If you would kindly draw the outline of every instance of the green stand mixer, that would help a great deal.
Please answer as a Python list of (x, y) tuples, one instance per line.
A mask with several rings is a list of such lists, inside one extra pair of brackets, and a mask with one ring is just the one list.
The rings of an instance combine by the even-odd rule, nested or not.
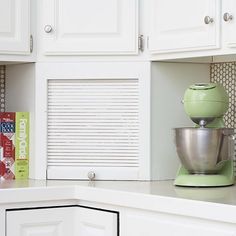
[(233, 154), (234, 146), (234, 129), (229, 128), (225, 128), (223, 117), (228, 108), (229, 101), (227, 93), (220, 84), (208, 83), (199, 83), (190, 86), (185, 92), (183, 101), (184, 107), (186, 113), (196, 125), (193, 127), (174, 128), (176, 149), (181, 162), (181, 166), (177, 174), (174, 184), (178, 186), (203, 187), (230, 186), (234, 184)]

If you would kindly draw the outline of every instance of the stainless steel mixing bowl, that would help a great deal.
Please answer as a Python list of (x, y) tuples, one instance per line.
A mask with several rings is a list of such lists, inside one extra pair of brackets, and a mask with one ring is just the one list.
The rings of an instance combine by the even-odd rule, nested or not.
[(226, 160), (230, 160), (232, 158), (233, 140), (234, 129), (226, 128), (175, 128), (175, 142), (178, 155), (182, 164), (190, 173), (195, 174), (215, 174), (223, 167)]

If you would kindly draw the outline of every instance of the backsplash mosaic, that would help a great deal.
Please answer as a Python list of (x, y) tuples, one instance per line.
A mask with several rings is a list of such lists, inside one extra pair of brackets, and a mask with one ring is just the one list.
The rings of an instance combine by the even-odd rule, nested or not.
[(5, 66), (0, 66), (0, 112), (4, 112), (5, 110), (5, 84), (6, 70)]
[[(213, 82), (222, 84), (228, 93), (229, 97), (229, 108), (224, 118), (226, 126), (226, 127), (230, 128), (234, 128), (236, 133), (236, 62), (229, 62), (227, 63), (217, 63), (211, 64), (210, 71), (210, 81)], [(235, 152), (234, 161), (235, 173), (236, 171), (236, 141), (234, 146)]]
[(232, 62), (228, 63), (219, 63), (211, 64), (210, 73), (210, 81), (213, 82), (222, 84), (228, 93), (229, 97), (229, 108), (225, 116), (225, 123), (227, 127), (232, 128), (236, 128), (236, 115), (235, 111), (236, 101), (236, 83), (235, 79), (236, 67), (236, 62)]

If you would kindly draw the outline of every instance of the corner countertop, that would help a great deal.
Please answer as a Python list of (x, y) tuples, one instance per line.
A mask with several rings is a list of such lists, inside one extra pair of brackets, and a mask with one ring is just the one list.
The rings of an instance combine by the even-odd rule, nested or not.
[(31, 202), (63, 200), (81, 200), (124, 207), (134, 208), (142, 210), (154, 211), (179, 215), (195, 217), (232, 223), (236, 223), (236, 186), (212, 188), (199, 188), (179, 187), (173, 186), (173, 181), (84, 181), (75, 181), (33, 180), (19, 181), (4, 181), (0, 182), (0, 204), (20, 203)]

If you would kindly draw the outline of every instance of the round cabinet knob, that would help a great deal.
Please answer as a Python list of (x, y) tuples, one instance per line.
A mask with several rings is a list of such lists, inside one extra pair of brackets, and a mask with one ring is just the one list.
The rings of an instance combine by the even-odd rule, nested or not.
[(88, 173), (88, 179), (91, 181), (95, 179), (95, 172), (91, 171), (89, 172)]
[(209, 16), (205, 16), (204, 21), (205, 24), (209, 24), (214, 22), (214, 19)]
[(223, 16), (223, 20), (226, 22), (231, 21), (233, 18), (233, 16), (228, 13), (224, 13)]
[(45, 25), (44, 30), (47, 34), (48, 33), (52, 32), (53, 29), (51, 25)]

